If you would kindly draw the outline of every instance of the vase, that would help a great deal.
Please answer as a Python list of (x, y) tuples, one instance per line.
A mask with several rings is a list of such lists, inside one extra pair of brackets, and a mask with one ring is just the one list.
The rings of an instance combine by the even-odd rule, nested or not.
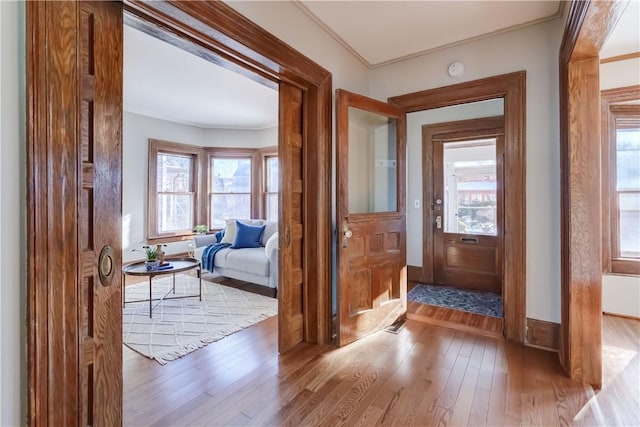
[(147, 271), (152, 271), (157, 270), (160, 264), (161, 263), (157, 260), (148, 260), (146, 261), (145, 262), (145, 266)]

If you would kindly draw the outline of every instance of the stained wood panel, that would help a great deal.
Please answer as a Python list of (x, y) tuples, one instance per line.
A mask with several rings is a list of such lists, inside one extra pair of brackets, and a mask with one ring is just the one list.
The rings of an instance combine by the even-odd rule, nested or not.
[[(84, 389), (82, 423), (88, 425), (116, 425), (122, 423), (122, 362), (121, 269), (122, 155), (122, 81), (123, 51), (113, 46), (123, 46), (122, 4), (115, 2), (82, 2), (80, 11), (81, 33), (80, 55), (82, 59), (80, 69), (82, 84), (80, 94), (81, 100), (91, 106), (85, 119), (81, 115), (80, 162), (81, 169), (90, 171), (83, 181), (80, 192), (92, 194), (91, 201), (79, 209), (79, 222), (87, 224), (88, 239), (92, 243), (82, 254), (90, 268), (81, 270), (80, 284), (86, 281), (87, 287), (82, 293), (87, 299), (79, 299), (79, 310), (87, 314), (88, 324), (84, 325), (82, 341), (85, 349), (82, 359)], [(102, 283), (98, 275), (99, 256), (104, 246), (110, 246), (114, 254), (111, 276), (108, 282)]]
[(279, 137), (280, 163), (281, 170), (280, 179), (280, 210), (279, 237), (280, 241), (279, 296), (279, 312), (282, 320), (279, 324), (278, 347), (280, 352), (285, 352), (304, 339), (303, 296), (304, 265), (303, 260), (303, 229), (304, 225), (303, 194), (304, 179), (303, 168), (303, 96), (301, 89), (282, 83), (279, 90), (280, 102)]
[(101, 248), (108, 243), (118, 254), (112, 261), (112, 271), (118, 271), (120, 263), (122, 76), (122, 5), (114, 2), (44, 2), (28, 4), (28, 78), (30, 83), (29, 114), (29, 174), (33, 178), (28, 196), (29, 234), (34, 239), (29, 241), (29, 393), (30, 401), (29, 422), (33, 424), (66, 425), (120, 424), (122, 420), (121, 331), (121, 312), (120, 275), (115, 273), (108, 287), (100, 284), (96, 265)]
[(601, 155), (600, 151), (601, 121), (599, 79), (599, 51), (618, 20), (625, 6), (624, 2), (572, 2), (560, 50), (559, 69), (560, 94), (561, 198), (561, 255), (562, 259), (560, 360), (564, 368), (573, 379), (599, 387), (602, 380), (602, 342), (601, 321), (602, 317), (601, 296), (602, 291), (601, 218)]

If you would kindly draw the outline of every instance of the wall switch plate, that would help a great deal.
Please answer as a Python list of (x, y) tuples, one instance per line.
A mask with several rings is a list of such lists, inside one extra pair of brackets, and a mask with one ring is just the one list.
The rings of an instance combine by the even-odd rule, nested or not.
[(419, 199), (415, 199), (414, 202), (414, 208), (419, 209), (420, 207), (420, 201)]

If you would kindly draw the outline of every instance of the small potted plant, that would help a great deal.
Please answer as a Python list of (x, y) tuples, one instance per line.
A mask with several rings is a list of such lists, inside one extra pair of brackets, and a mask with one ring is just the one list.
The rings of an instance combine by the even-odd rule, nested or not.
[(165, 245), (159, 245), (153, 246), (145, 245), (142, 250), (136, 249), (132, 249), (135, 251), (145, 253), (146, 258), (145, 260), (145, 264), (147, 271), (157, 270), (161, 263), (160, 258), (162, 254), (161, 246), (167, 246)]
[(205, 224), (199, 224), (194, 227), (194, 231), (198, 234), (205, 234), (208, 230), (208, 226)]

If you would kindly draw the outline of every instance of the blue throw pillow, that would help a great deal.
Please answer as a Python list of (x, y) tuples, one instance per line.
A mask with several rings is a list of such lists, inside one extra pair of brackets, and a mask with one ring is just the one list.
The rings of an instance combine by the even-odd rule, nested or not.
[(230, 249), (253, 248), (261, 247), (261, 237), (265, 229), (265, 225), (257, 226), (248, 225), (236, 220), (236, 228), (237, 230), (234, 242)]

